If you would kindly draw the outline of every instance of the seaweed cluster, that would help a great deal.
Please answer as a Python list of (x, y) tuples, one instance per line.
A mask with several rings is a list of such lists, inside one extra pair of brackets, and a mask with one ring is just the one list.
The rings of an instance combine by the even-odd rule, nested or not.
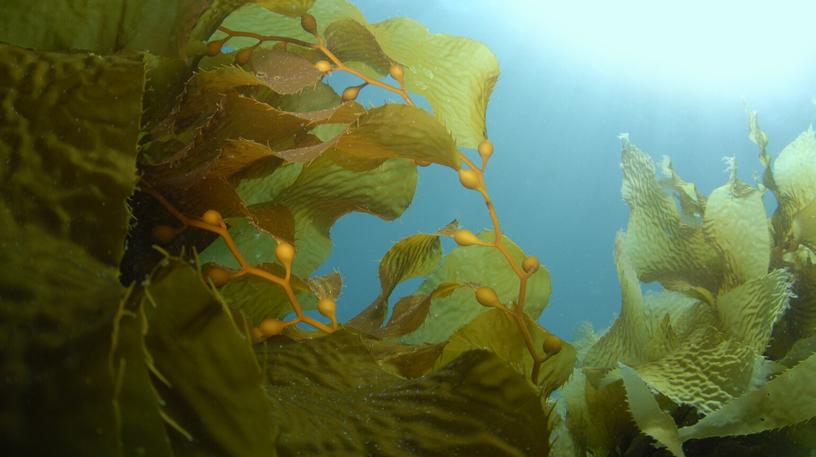
[[(654, 162), (629, 141), (628, 135), (622, 136), (623, 197), (632, 210), (628, 226), (616, 239), (615, 258), (622, 291), (621, 312), (610, 328), (598, 338), (587, 331), (581, 345), (578, 367), (564, 389), (566, 423), (579, 455), (662, 455), (648, 441), (676, 456), (691, 455), (809, 455), (814, 445), (814, 428), (805, 422), (816, 416), (816, 344), (816, 302), (812, 293), (814, 273), (814, 206), (816, 202), (816, 137), (810, 128), (780, 152), (775, 161), (766, 150), (768, 139), (751, 112), (749, 138), (759, 146), (761, 164), (766, 168), (762, 182), (751, 186), (737, 178), (736, 164), (729, 159), (730, 180), (706, 197), (674, 171), (668, 158), (662, 162), (663, 179), (658, 179)], [(769, 221), (763, 197), (770, 190), (779, 204)], [(659, 282), (661, 290), (644, 294), (640, 283)]]
[[(575, 349), (536, 323), (550, 296), (549, 272), (503, 233), (484, 178), (494, 145), (485, 136), (485, 109), (499, 70), (494, 56), (481, 44), (464, 38), (432, 34), (414, 20), (398, 18), (371, 25), (345, 0), (69, 1), (38, 8), (17, 0), (4, 3), (0, 23), (0, 91), (4, 109), (0, 129), (0, 254), (6, 265), (0, 276), (3, 380), (0, 425), (5, 451), (15, 455), (486, 455), (548, 455), (553, 414), (547, 395), (566, 381), (575, 361)], [(343, 284), (340, 274), (313, 275), (331, 251), (330, 228), (344, 214), (357, 210), (394, 220), (412, 203), (418, 167), (433, 164), (451, 167), (464, 187), (482, 195), (494, 227), (477, 235), (454, 222), (433, 233), (411, 235), (393, 245), (380, 262), (381, 295), (353, 320), (337, 323), (335, 308)], [(370, 85), (396, 93), (403, 102), (365, 108), (355, 100)], [(362, 81), (337, 93), (325, 78), (333, 72), (348, 72)], [(414, 293), (391, 303), (396, 285), (415, 276), (426, 279)], [(440, 237), (451, 237), (460, 246), (444, 254)], [(414, 95), (424, 96), (432, 112), (415, 106)], [(482, 163), (468, 157), (474, 148)]]

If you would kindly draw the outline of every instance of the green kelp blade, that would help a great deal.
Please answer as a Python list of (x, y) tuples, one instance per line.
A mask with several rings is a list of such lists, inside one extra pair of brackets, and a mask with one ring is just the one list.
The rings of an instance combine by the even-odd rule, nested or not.
[(812, 419), (816, 414), (816, 384), (813, 380), (816, 376), (816, 355), (812, 355), (755, 390), (751, 390), (727, 403), (720, 409), (708, 415), (692, 426), (680, 428), (680, 435), (683, 440), (698, 439), (719, 436), (735, 436), (751, 434), (791, 426)]
[(682, 222), (676, 204), (670, 195), (664, 191), (655, 176), (655, 163), (628, 140), (628, 136), (623, 135), (621, 164), (624, 177), (622, 188), (623, 197), (631, 209), (631, 213), (626, 232), (625, 249), (640, 280), (645, 282), (658, 281), (668, 289), (684, 291), (698, 287), (713, 293), (718, 290), (721, 282), (722, 270), (720, 257), (706, 240), (702, 228), (697, 225), (687, 225)]
[[(310, 42), (317, 42), (312, 35), (302, 29), (299, 18), (278, 14), (254, 3), (249, 3), (231, 13), (223, 22), (223, 26), (233, 30), (249, 30), (262, 35), (275, 35), (284, 36)], [(327, 26), (337, 20), (349, 18), (365, 23), (364, 17), (354, 5), (344, 0), (317, 0), (308, 12), (316, 19), (318, 31), (323, 34)], [(241, 48), (255, 45), (258, 41), (251, 38), (238, 37), (230, 40), (230, 45), (236, 48)], [(213, 34), (212, 39), (222, 39), (227, 35), (220, 31)], [(267, 45), (272, 46), (272, 42)]]
[(499, 67), (495, 56), (486, 46), (472, 39), (447, 35), (430, 33), (423, 24), (408, 18), (396, 18), (371, 25), (370, 29), (387, 56), (405, 67), (405, 83), (408, 90), (420, 94), (428, 100), (435, 115), (451, 133), (458, 147), (474, 148), (486, 138), (485, 116), (489, 99), (499, 74)]
[(632, 439), (638, 432), (626, 407), (625, 390), (621, 381), (601, 386), (592, 380), (593, 374), (583, 369), (576, 369), (561, 389), (565, 404), (567, 425), (579, 449), (579, 455), (585, 455), (588, 450), (593, 455), (611, 455), (622, 441)]
[(288, 341), (284, 338), (272, 339), (257, 347), (256, 352), (266, 370), (267, 393), (279, 406), (274, 412), (279, 428), (277, 447), (283, 455), (307, 452), (312, 455), (381, 455), (408, 456), (420, 455), (515, 456), (548, 455), (547, 418), (534, 391), (523, 378), (487, 351), (470, 351), (439, 370), (416, 379), (407, 380), (383, 371), (366, 344), (377, 344), (349, 331), (341, 330), (322, 338), (297, 342)]
[(787, 307), (792, 294), (791, 289), (794, 282), (794, 276), (784, 269), (776, 269), (771, 272), (744, 282), (738, 286), (720, 295), (717, 299), (716, 310), (719, 320), (718, 326), (728, 334), (730, 338), (741, 342), (758, 354), (762, 354), (770, 341), (774, 324), (780, 318)]
[(758, 355), (742, 341), (732, 338), (713, 327), (701, 327), (690, 335), (673, 351), (657, 360), (633, 367), (644, 381), (653, 389), (665, 395), (677, 404), (686, 404), (694, 406), (703, 414), (711, 413), (733, 398), (742, 394), (750, 385), (754, 368)]
[(279, 14), (291, 17), (298, 17), (306, 14), (315, 2), (315, 0), (255, 0), (255, 3), (269, 10)]
[(665, 178), (660, 181), (665, 188), (673, 190), (679, 202), (682, 213), (681, 221), (689, 225), (694, 225), (700, 222), (700, 219), (704, 212), (706, 201), (705, 197), (698, 191), (696, 185), (682, 179), (673, 167), (670, 156), (663, 156), (661, 163), (661, 169)]
[(388, 307), (388, 301), (393, 290), (400, 282), (432, 272), (438, 265), (442, 255), (441, 243), (438, 235), (416, 234), (402, 239), (392, 246), (381, 259), (379, 267), (379, 276), (381, 292), (375, 301), (346, 324), (366, 332), (372, 332), (380, 328), (384, 321)]
[(388, 73), (392, 61), (383, 51), (372, 32), (363, 24), (353, 19), (349, 18), (335, 21), (330, 24), (325, 31), (326, 46), (345, 64), (375, 79), (379, 79)]
[(135, 456), (139, 449), (158, 457), (171, 456), (168, 438), (159, 415), (159, 402), (149, 377), (142, 340), (143, 323), (138, 300), (130, 299), (118, 281), (118, 272), (90, 255), (85, 249), (68, 239), (58, 239), (50, 232), (34, 225), (17, 225), (10, 211), (0, 201), (0, 258), (5, 259), (0, 275), (0, 342), (3, 350), (0, 366), (4, 379), (0, 392), (0, 437), (5, 452), (11, 455), (74, 456), (100, 455)]
[(816, 163), (816, 134), (812, 128), (808, 128), (793, 141), (785, 147), (773, 163), (771, 168), (779, 205), (777, 212), (774, 216), (775, 233), (778, 238), (777, 242), (781, 241), (790, 233), (794, 216), (816, 198), (816, 168), (811, 164)]
[(220, 2), (219, 8), (206, 12), (192, 0), (141, 0), (137, 6), (126, 0), (67, 0), (56, 3), (37, 3), (15, 0), (8, 0), (3, 3), (3, 14), (0, 18), (0, 41), (35, 49), (67, 51), (81, 50), (103, 54), (111, 54), (125, 50), (146, 51), (165, 56), (180, 56), (195, 26), (203, 16), (204, 22), (211, 23), (213, 16), (217, 21), (229, 11), (224, 4), (235, 6), (236, 2)]
[(736, 178), (736, 164), (729, 182), (713, 191), (707, 201), (704, 214), (705, 232), (707, 237), (718, 249), (724, 260), (724, 274), (722, 288), (731, 289), (745, 282), (765, 275), (768, 271), (771, 255), (772, 242), (766, 212), (763, 201), (763, 191), (748, 185)]
[(344, 159), (380, 160), (390, 158), (404, 158), (441, 164), (455, 169), (459, 169), (459, 160), (458, 151), (451, 136), (445, 127), (424, 110), (412, 106), (397, 104), (387, 104), (370, 110), (334, 141), (333, 146)]
[[(508, 304), (516, 300), (519, 288), (519, 280), (502, 255), (496, 249), (478, 246), (456, 247), (443, 258), (442, 265), (426, 279), (416, 293), (429, 293), (442, 283), (478, 284), (491, 287), (496, 291), (501, 302)], [(487, 309), (476, 301), (473, 289), (464, 287), (456, 290), (448, 296), (435, 299), (431, 305), (430, 313), (432, 318), (426, 319), (422, 326), (415, 331), (402, 337), (401, 341), (407, 343), (437, 343), (445, 341), (456, 331)], [(532, 319), (537, 319), (547, 303), (551, 290), (550, 276), (546, 268), (542, 267), (528, 279), (525, 312)], [(504, 235), (503, 241), (514, 260), (520, 264), (525, 255), (519, 247)], [(477, 235), (482, 241), (491, 242), (496, 238), (492, 231), (485, 231)], [(485, 271), (493, 272), (486, 276)]]
[(156, 382), (157, 390), (164, 403), (163, 413), (189, 434), (189, 438), (179, 433), (172, 434), (174, 451), (179, 455), (275, 455), (274, 426), (271, 420), (272, 404), (263, 393), (261, 373), (254, 357), (247, 337), (236, 325), (226, 307), (208, 289), (195, 269), (177, 260), (168, 259), (169, 265), (155, 274), (147, 291), (148, 295), (144, 306), (148, 317), (147, 348), (153, 359), (156, 367), (168, 384)]
[[(451, 336), (441, 355), (434, 365), (438, 368), (445, 365), (467, 351), (478, 349), (485, 349), (491, 351), (526, 379), (530, 380), (533, 366), (533, 360), (515, 320), (507, 311), (491, 309), (479, 315)], [(575, 363), (576, 355), (574, 347), (563, 341), (563, 347), (559, 353), (550, 357), (541, 365), (537, 385), (548, 393), (554, 390), (565, 382), (572, 372)], [(532, 343), (537, 353), (543, 354), (541, 347), (544, 339), (549, 333), (536, 323), (525, 316), (525, 323), (532, 337)]]
[[(251, 186), (242, 187), (242, 198), (262, 204), (276, 203), (289, 209), (294, 217), (295, 256), (293, 270), (298, 276), (306, 277), (325, 260), (331, 250), (330, 228), (339, 217), (351, 211), (364, 211), (388, 220), (398, 217), (408, 206), (412, 200), (416, 184), (416, 166), (410, 161), (399, 159), (387, 160), (374, 169), (366, 172), (357, 172), (340, 167), (328, 158), (322, 157), (300, 168), (284, 167), (262, 180), (255, 180)], [(231, 232), (242, 252), (246, 254), (250, 263), (274, 262), (275, 239), (260, 233), (248, 223), (231, 228)], [(202, 252), (202, 260), (235, 267), (235, 262), (223, 242), (219, 240)]]
[(0, 197), (22, 225), (37, 224), (58, 237), (69, 239), (109, 266), (118, 266), (123, 254), (123, 241), (128, 229), (129, 212), (124, 202), (130, 195), (136, 182), (136, 148), (139, 132), (144, 84), (144, 63), (140, 57), (130, 58), (116, 56), (104, 57), (91, 54), (38, 53), (13, 46), (0, 45), (0, 87), (9, 106), (0, 126), (0, 158), (3, 187)]
[(426, 319), (430, 310), (430, 307), (434, 299), (447, 296), (457, 289), (465, 285), (456, 283), (442, 283), (435, 288), (431, 293), (412, 295), (401, 298), (395, 305), (392, 313), (387, 324), (373, 333), (377, 336), (385, 338), (402, 336), (419, 328)]
[(672, 343), (670, 332), (660, 324), (661, 315), (648, 313), (638, 277), (626, 250), (625, 234), (619, 233), (616, 238), (615, 249), (615, 261), (621, 292), (621, 312), (610, 328), (588, 350), (583, 362), (583, 366), (597, 368), (614, 368), (621, 362), (633, 365), (637, 365), (657, 359), (671, 350)]
[(631, 415), (640, 430), (654, 439), (662, 446), (666, 448), (676, 457), (685, 457), (677, 427), (672, 417), (661, 409), (648, 387), (639, 376), (637, 372), (628, 366), (621, 364), (619, 370), (625, 386), (627, 399)]

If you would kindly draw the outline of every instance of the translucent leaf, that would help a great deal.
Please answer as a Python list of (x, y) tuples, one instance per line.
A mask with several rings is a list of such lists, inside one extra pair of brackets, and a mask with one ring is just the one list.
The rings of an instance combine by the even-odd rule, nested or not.
[(341, 274), (335, 271), (335, 272), (325, 275), (312, 277), (307, 282), (309, 288), (318, 299), (329, 298), (336, 300), (338, 299), (342, 291), (343, 284)]
[(717, 248), (724, 260), (724, 275), (722, 287), (728, 289), (749, 280), (763, 276), (767, 273), (770, 262), (772, 242), (763, 200), (763, 192), (740, 181), (733, 175), (728, 183), (714, 190), (708, 199), (704, 215), (706, 235)]
[(641, 431), (655, 439), (661, 445), (666, 448), (676, 457), (685, 457), (677, 428), (672, 417), (660, 408), (657, 402), (645, 383), (641, 380), (636, 371), (622, 364), (619, 369), (626, 391), (628, 402), (632, 416)]
[[(440, 357), (436, 362), (437, 367), (443, 366), (469, 350), (480, 349), (490, 350), (527, 379), (531, 379), (533, 360), (515, 320), (506, 312), (495, 309), (491, 309), (479, 315), (451, 336)], [(564, 341), (561, 351), (556, 355), (550, 357), (541, 365), (537, 383), (546, 392), (551, 392), (564, 383), (571, 374), (575, 363), (575, 349)], [(525, 323), (532, 337), (533, 347), (540, 353), (544, 337), (549, 334), (546, 330), (525, 316)]]
[(255, 0), (255, 3), (267, 9), (276, 13), (291, 17), (299, 17), (308, 12), (309, 10), (315, 2), (315, 0)]
[(486, 136), (485, 116), (489, 98), (499, 74), (498, 62), (490, 50), (482, 44), (471, 39), (431, 33), (420, 23), (408, 18), (396, 18), (372, 25), (370, 28), (386, 55), (405, 67), (405, 83), (408, 90), (424, 96), (429, 102), (434, 113), (451, 133), (458, 147), (475, 148)]
[(621, 362), (635, 366), (655, 359), (667, 353), (671, 348), (671, 334), (665, 327), (657, 324), (662, 320), (662, 316), (655, 316), (657, 319), (649, 319), (645, 302), (636, 273), (624, 249), (623, 235), (619, 234), (616, 239), (615, 259), (622, 296), (621, 312), (610, 328), (588, 351), (584, 359), (584, 366), (599, 368), (614, 368)]
[(816, 383), (812, 382), (816, 374), (816, 354), (809, 357), (756, 390), (752, 390), (726, 404), (723, 408), (707, 416), (694, 425), (680, 429), (680, 435), (685, 440), (719, 436), (746, 435), (790, 426), (813, 418), (816, 414)]
[(193, 443), (178, 437), (174, 442), (175, 449), (194, 449), (199, 453), (225, 453), (229, 455), (263, 455), (275, 446), (270, 411), (273, 405), (263, 393), (261, 373), (243, 329), (239, 329), (224, 305), (213, 296), (196, 271), (180, 262), (172, 262), (170, 267), (151, 280), (152, 285), (148, 289), (150, 300), (145, 306), (149, 322), (149, 328), (146, 338), (147, 346), (155, 361), (155, 366), (169, 383), (157, 385), (161, 398), (166, 402), (165, 413), (191, 434)]
[(701, 227), (685, 225), (681, 220), (676, 205), (670, 196), (664, 192), (655, 177), (655, 166), (651, 159), (629, 142), (628, 137), (623, 136), (622, 166), (624, 177), (622, 193), (631, 211), (625, 239), (625, 249), (639, 278), (645, 282), (660, 281), (665, 288), (683, 291), (697, 287), (716, 292), (719, 286), (722, 275), (719, 256), (706, 241)]
[(783, 269), (777, 269), (765, 275), (745, 282), (718, 297), (716, 310), (718, 315), (720, 327), (726, 331), (730, 337), (742, 342), (757, 354), (763, 353), (769, 342), (774, 324), (788, 305), (793, 279), (792, 275)]
[(694, 405), (702, 414), (708, 414), (718, 409), (729, 400), (743, 393), (749, 387), (757, 354), (743, 343), (733, 339), (729, 339), (719, 331), (710, 327), (704, 327), (697, 330), (672, 352), (658, 360), (634, 367), (643, 380), (652, 388), (667, 396), (676, 403)]
[[(302, 29), (299, 18), (277, 14), (256, 4), (247, 4), (230, 14), (224, 21), (223, 26), (233, 30), (249, 30), (262, 35), (275, 35), (284, 36), (310, 42), (315, 42), (314, 37)], [(363, 16), (355, 6), (344, 0), (317, 0), (308, 12), (316, 18), (318, 30), (322, 35), (328, 25), (339, 19), (351, 18), (365, 24)], [(237, 48), (255, 45), (257, 40), (250, 38), (235, 38), (230, 40), (230, 46)], [(210, 39), (219, 39), (227, 36), (222, 32), (216, 32)]]
[[(519, 280), (504, 258), (496, 249), (477, 246), (455, 248), (446, 255), (441, 266), (425, 280), (418, 290), (418, 293), (429, 293), (442, 283), (480, 284), (491, 287), (496, 291), (502, 303), (509, 304), (518, 298)], [(435, 343), (445, 341), (456, 331), (486, 309), (476, 301), (472, 288), (459, 288), (447, 297), (441, 297), (433, 301), (429, 316), (420, 328), (402, 338), (404, 343)], [(549, 272), (542, 266), (527, 282), (525, 311), (532, 319), (536, 319), (547, 304), (551, 289)], [(525, 256), (520, 248), (508, 238), (504, 236), (503, 240), (513, 258), (520, 263)], [(491, 230), (479, 234), (480, 239), (491, 242), (496, 238)], [(492, 273), (485, 275), (486, 270)]]
[(695, 185), (682, 179), (674, 169), (671, 160), (670, 156), (664, 156), (661, 165), (662, 172), (667, 178), (662, 181), (662, 184), (669, 189), (673, 190), (679, 202), (682, 211), (681, 216), (681, 221), (686, 224), (692, 226), (700, 223), (703, 214), (706, 201), (705, 197), (699, 193)]
[(394, 309), (388, 322), (383, 328), (376, 330), (373, 334), (379, 337), (385, 338), (401, 336), (414, 331), (421, 326), (427, 317), (433, 299), (450, 295), (455, 290), (464, 285), (456, 283), (442, 283), (429, 294), (410, 295), (401, 299), (395, 304)]
[(280, 94), (291, 94), (296, 93), (305, 88), (313, 85), (321, 79), (322, 73), (316, 69), (310, 61), (297, 54), (277, 49), (259, 49), (254, 51), (250, 62), (255, 76), (265, 83), (267, 87)]
[(359, 336), (343, 330), (319, 339), (294, 343), (281, 339), (269, 341), (256, 349), (262, 365), (266, 367), (267, 393), (278, 406), (274, 411), (278, 430), (277, 450), (284, 454), (310, 449), (310, 454), (327, 455), (340, 448), (347, 455), (364, 455), (374, 452), (384, 455), (476, 455), (503, 456), (546, 455), (548, 445), (546, 416), (535, 393), (520, 376), (487, 351), (471, 351), (435, 372), (417, 379), (406, 380), (384, 371), (372, 356), (369, 349)]
[(381, 292), (374, 302), (349, 322), (348, 325), (367, 332), (373, 331), (382, 325), (388, 308), (388, 300), (395, 287), (402, 281), (430, 273), (437, 267), (442, 255), (441, 243), (438, 235), (417, 234), (402, 239), (392, 246), (381, 259), (379, 267), (379, 276)]
[(367, 74), (367, 76), (378, 79), (387, 74), (392, 61), (383, 51), (372, 32), (363, 24), (352, 19), (342, 19), (331, 23), (325, 31), (326, 46), (344, 63)]
[(779, 206), (774, 216), (774, 222), (777, 239), (783, 241), (792, 229), (792, 222), (796, 214), (816, 199), (816, 168), (810, 164), (816, 163), (816, 135), (811, 127), (784, 148), (772, 165), (771, 169), (776, 188), (776, 193)]
[(0, 45), (0, 88), (8, 105), (0, 129), (0, 164), (14, 164), (12, 168), (4, 167), (1, 198), (21, 224), (38, 224), (57, 237), (69, 239), (109, 266), (117, 267), (122, 257), (129, 216), (125, 201), (130, 195), (136, 182), (136, 151), (142, 107), (142, 93), (144, 85), (144, 64), (141, 58), (105, 57), (89, 54), (37, 53), (12, 46)]
[(458, 151), (450, 135), (444, 127), (424, 110), (411, 106), (395, 104), (388, 104), (370, 110), (332, 144), (345, 156), (357, 159), (381, 159), (397, 157), (432, 162), (459, 169)]

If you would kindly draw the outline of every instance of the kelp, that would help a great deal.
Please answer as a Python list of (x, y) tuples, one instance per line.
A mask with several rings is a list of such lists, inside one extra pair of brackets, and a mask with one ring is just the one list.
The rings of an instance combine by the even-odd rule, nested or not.
[[(487, 455), (547, 455), (554, 421), (547, 396), (566, 380), (576, 357), (572, 347), (533, 322), (547, 303), (551, 288), (548, 271), (495, 229), (445, 254), (440, 237), (462, 239), (455, 223), (433, 234), (410, 235), (383, 255), (380, 274), (382, 293), (354, 330), (342, 328), (333, 314), (343, 284), (340, 275), (310, 276), (331, 252), (330, 228), (342, 215), (359, 210), (388, 219), (398, 218), (411, 202), (417, 182), (417, 165), (440, 164), (458, 172), (467, 189), (479, 189), (497, 220), (482, 178), (493, 144), (486, 140), (484, 111), (499, 71), (494, 56), (480, 42), (432, 33), (405, 17), (371, 25), (345, 0), (237, 0), (146, 2), (69, 2), (51, 7), (14, 1), (2, 7), (0, 93), (9, 112), (0, 123), (0, 195), (0, 254), (8, 262), (0, 274), (4, 385), (1, 392), (0, 427), (10, 453), (46, 455)], [(339, 95), (323, 80), (327, 71), (348, 71), (401, 96), (404, 103), (365, 108), (353, 100), (365, 84)], [(395, 285), (418, 275), (427, 279), (415, 293), (396, 300), (386, 323)], [(458, 148), (477, 146), (483, 163), (480, 169)], [(408, 92), (425, 96), (434, 112), (417, 108)], [(497, 293), (497, 308), (488, 310), (479, 291)], [(332, 321), (327, 325), (303, 313), (313, 309)]]
[[(581, 373), (565, 386), (567, 423), (575, 439), (587, 451), (604, 453), (615, 447), (628, 447), (626, 455), (645, 455), (649, 448), (629, 432), (617, 440), (592, 428), (602, 422), (622, 428), (629, 418), (614, 415), (590, 418), (589, 410), (597, 402), (585, 393), (624, 384), (627, 398), (617, 400), (626, 406), (639, 430), (678, 457), (684, 454), (683, 447), (710, 455), (726, 455), (730, 446), (738, 446), (743, 436), (789, 428), (812, 418), (816, 409), (810, 402), (810, 375), (813, 347), (799, 318), (808, 315), (812, 277), (808, 275), (807, 236), (802, 235), (812, 195), (812, 133), (809, 129), (773, 160), (766, 150), (767, 136), (761, 131), (755, 113), (749, 113), (750, 139), (759, 146), (761, 163), (766, 166), (765, 185), (751, 186), (736, 178), (736, 164), (730, 161), (730, 180), (706, 197), (680, 178), (664, 158), (664, 188), (659, 187), (652, 161), (623, 137), (624, 196), (632, 211), (627, 231), (618, 236), (616, 259), (622, 291), (622, 312), (607, 332), (594, 343), (582, 361)], [(763, 203), (763, 192), (770, 187), (780, 203), (770, 222)], [(660, 281), (664, 290), (643, 295), (640, 282)]]

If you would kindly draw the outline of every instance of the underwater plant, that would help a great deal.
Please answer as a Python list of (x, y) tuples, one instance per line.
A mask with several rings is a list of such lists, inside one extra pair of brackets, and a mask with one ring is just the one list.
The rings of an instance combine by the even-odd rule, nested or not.
[[(652, 455), (651, 439), (674, 455), (810, 455), (814, 441), (813, 425), (806, 422), (816, 416), (816, 389), (812, 381), (816, 369), (813, 285), (814, 252), (811, 208), (816, 200), (816, 136), (809, 128), (773, 159), (767, 151), (768, 136), (759, 128), (756, 113), (750, 112), (750, 139), (759, 146), (761, 163), (767, 168), (761, 183), (752, 186), (737, 178), (736, 164), (730, 159), (730, 179), (706, 198), (675, 172), (668, 157), (662, 163), (664, 179), (658, 179), (654, 162), (622, 135), (623, 196), (632, 210), (627, 230), (617, 236), (615, 257), (622, 294), (621, 314), (600, 338), (588, 333), (580, 346), (579, 367), (563, 390), (565, 422), (579, 455)], [(769, 189), (779, 203), (769, 222), (762, 195)], [(663, 290), (643, 294), (640, 282), (659, 282)], [(763, 440), (751, 440), (753, 434), (763, 434)]]
[[(433, 34), (411, 19), (397, 18), (372, 25), (345, 0), (71, 1), (47, 5), (16, 1), (4, 3), (0, 17), (0, 94), (4, 101), (1, 142), (0, 255), (7, 263), (0, 277), (4, 383), (0, 419), (4, 448), (13, 455), (509, 455), (548, 455), (554, 417), (548, 395), (565, 381), (575, 362), (575, 349), (536, 323), (550, 295), (549, 272), (504, 235), (484, 177), (494, 147), (486, 137), (485, 110), (499, 71), (494, 55), (481, 44), (465, 38)], [(349, 211), (365, 211), (389, 220), (398, 217), (412, 202), (418, 167), (434, 163), (452, 168), (463, 187), (481, 194), (494, 227), (477, 235), (453, 223), (433, 233), (411, 235), (396, 243), (380, 261), (380, 296), (349, 323), (337, 322), (335, 306), (342, 286), (340, 274), (313, 275), (331, 250), (330, 227)], [(366, 108), (355, 100), (372, 85), (394, 93), (404, 102)], [(395, 287), (407, 278), (427, 277), (415, 293), (390, 303)], [(333, 72), (349, 72), (361, 81), (337, 93), (326, 78)], [(442, 237), (452, 237), (460, 247), (443, 254)], [(413, 93), (428, 101), (430, 113), (413, 103)], [(461, 149), (476, 148), (481, 165)]]

